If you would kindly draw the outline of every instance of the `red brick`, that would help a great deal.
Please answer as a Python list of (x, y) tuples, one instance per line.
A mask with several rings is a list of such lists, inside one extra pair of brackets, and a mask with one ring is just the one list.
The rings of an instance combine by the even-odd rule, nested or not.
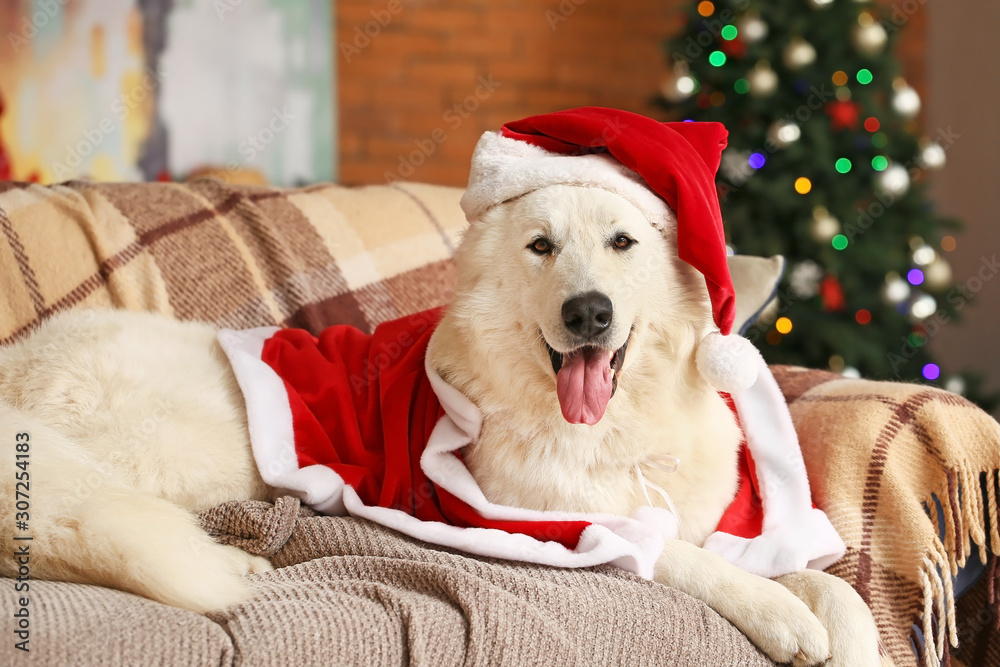
[(418, 82), (437, 85), (456, 84), (461, 85), (466, 81), (471, 88), (475, 85), (476, 79), (480, 72), (480, 68), (470, 62), (456, 61), (422, 61), (409, 63), (405, 66), (405, 75)]
[(516, 39), (516, 35), (511, 33), (483, 34), (455, 33), (443, 39), (443, 47), (445, 51), (453, 56), (472, 55), (499, 56), (511, 56), (516, 54), (520, 47)]
[(401, 24), (412, 30), (419, 32), (424, 31), (434, 34), (472, 33), (481, 31), (487, 26), (484, 18), (487, 14), (479, 8), (460, 6), (451, 8), (437, 7), (421, 7), (415, 6), (405, 10), (401, 15)]

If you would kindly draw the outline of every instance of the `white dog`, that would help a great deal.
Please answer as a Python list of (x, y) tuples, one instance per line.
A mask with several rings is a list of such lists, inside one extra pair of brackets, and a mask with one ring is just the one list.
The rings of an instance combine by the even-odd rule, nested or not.
[[(804, 665), (880, 665), (877, 631), (868, 608), (846, 581), (809, 569), (770, 580), (749, 573), (701, 547), (737, 493), (736, 460), (742, 437), (730, 406), (698, 373), (696, 346), (714, 326), (703, 277), (679, 258), (676, 246), (628, 199), (598, 187), (551, 184), (495, 206), (471, 224), (458, 251), (458, 292), (427, 347), (427, 366), (476, 405), (483, 418), (478, 440), (463, 451), (465, 463), (489, 502), (535, 510), (631, 515), (651, 501), (679, 517), (679, 539), (668, 539), (655, 565), (655, 580), (697, 597), (730, 621), (775, 662)], [(110, 586), (199, 612), (221, 609), (253, 596), (243, 574), (270, 570), (268, 561), (213, 541), (199, 526), (193, 513), (230, 500), (271, 499), (275, 491), (263, 481), (253, 457), (244, 397), (212, 326), (120, 311), (71, 311), (52, 318), (26, 339), (0, 350), (0, 437), (7, 459), (13, 461), (16, 442), (31, 441), (32, 577)], [(4, 475), (0, 503), (4, 517), (16, 514), (13, 475)], [(645, 482), (636, 468), (658, 455), (682, 462), (674, 471), (644, 466)], [(0, 523), (3, 544), (12, 549), (14, 535), (10, 521)], [(0, 574), (12, 575), (12, 560), (0, 558)]]
[[(477, 404), (485, 417), (480, 441), (465, 455), (469, 467), (490, 501), (536, 509), (629, 514), (646, 502), (633, 471), (636, 463), (663, 452), (683, 461), (675, 472), (648, 470), (649, 478), (668, 492), (682, 521), (682, 540), (669, 540), (656, 569), (656, 580), (696, 596), (730, 620), (775, 661), (822, 665), (830, 654), (841, 665), (879, 664), (876, 630), (867, 608), (845, 581), (812, 570), (771, 581), (746, 573), (699, 546), (713, 530), (735, 491), (739, 431), (725, 402), (699, 376), (693, 361), (695, 343), (712, 324), (706, 296), (694, 297), (700, 280), (638, 211), (619, 196), (594, 188), (551, 186), (494, 209), (485, 221), (469, 228), (458, 255), (459, 287), (454, 301), (431, 340), (430, 365)], [(224, 501), (272, 498), (252, 459), (242, 396), (211, 326), (119, 311), (70, 311), (48, 321), (28, 339), (0, 351), (0, 437), (11, 461), (17, 432), (30, 433), (33, 488), (33, 577), (109, 586), (201, 612), (223, 608), (253, 594), (241, 574), (271, 569), (267, 561), (212, 541), (192, 515)], [(604, 293), (615, 308), (604, 348), (614, 352), (629, 342), (605, 416), (594, 426), (572, 425), (562, 415), (549, 348), (570, 352), (576, 345), (562, 318), (563, 304), (575, 294)], [(13, 485), (6, 477), (0, 507), (8, 515), (15, 513)], [(547, 261), (541, 237), (562, 255), (558, 265)], [(13, 545), (9, 522), (2, 524), (4, 544)], [(1, 559), (2, 573), (12, 575), (10, 559)], [(609, 238), (629, 247), (609, 252)]]

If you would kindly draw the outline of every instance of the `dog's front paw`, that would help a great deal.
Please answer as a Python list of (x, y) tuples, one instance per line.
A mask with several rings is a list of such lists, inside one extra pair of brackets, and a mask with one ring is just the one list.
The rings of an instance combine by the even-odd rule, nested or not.
[(827, 631), (816, 617), (804, 603), (779, 584), (759, 577), (754, 582), (731, 595), (729, 601), (730, 608), (724, 615), (764, 653), (775, 662), (792, 664), (796, 667), (809, 667), (826, 664), (830, 657), (830, 644)]
[(813, 570), (806, 570), (780, 577), (776, 581), (787, 588), (805, 602), (829, 632), (832, 657), (828, 667), (880, 667), (892, 663), (890, 658), (880, 656), (878, 630), (869, 608), (853, 588), (845, 581), (827, 573)]

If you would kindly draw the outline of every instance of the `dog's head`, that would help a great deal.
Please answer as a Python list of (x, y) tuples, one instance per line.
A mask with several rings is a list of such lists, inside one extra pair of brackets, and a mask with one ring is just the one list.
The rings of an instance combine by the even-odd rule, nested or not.
[(645, 355), (655, 354), (683, 366), (690, 362), (696, 341), (712, 324), (703, 277), (678, 259), (671, 237), (654, 228), (640, 210), (620, 195), (595, 187), (553, 185), (493, 207), (469, 228), (457, 257), (459, 286), (452, 313), (482, 358), (482, 369), (509, 393), (521, 391), (528, 397), (541, 389), (557, 397), (562, 416), (571, 423), (597, 424), (616, 391)]

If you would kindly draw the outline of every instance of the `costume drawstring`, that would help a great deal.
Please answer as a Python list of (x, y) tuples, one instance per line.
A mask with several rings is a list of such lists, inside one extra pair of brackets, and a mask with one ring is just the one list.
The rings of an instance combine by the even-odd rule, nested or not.
[(649, 507), (654, 507), (648, 492), (649, 488), (659, 494), (663, 499), (676, 520), (679, 534), (681, 527), (681, 520), (675, 505), (667, 492), (661, 487), (645, 479), (641, 469), (641, 465), (647, 465), (658, 470), (671, 473), (676, 471), (680, 463), (680, 459), (673, 456), (666, 455), (650, 458), (635, 465), (635, 471), (644, 497)]

